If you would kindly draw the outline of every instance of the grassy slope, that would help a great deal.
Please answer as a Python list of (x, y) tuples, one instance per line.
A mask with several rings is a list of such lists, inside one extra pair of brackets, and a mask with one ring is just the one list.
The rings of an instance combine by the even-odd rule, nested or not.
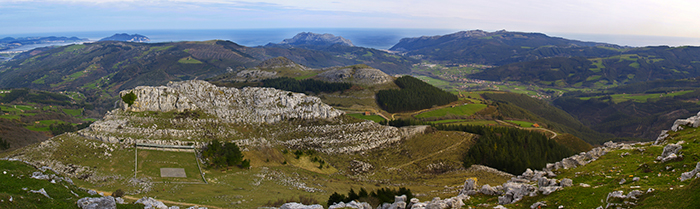
[[(637, 202), (637, 208), (695, 208), (700, 207), (700, 179), (688, 180), (680, 183), (679, 178), (682, 173), (692, 170), (700, 159), (700, 142), (697, 138), (699, 128), (689, 128), (678, 132), (671, 133), (671, 144), (683, 140), (684, 142), (681, 152), (684, 156), (683, 160), (672, 161), (664, 163), (655, 163), (654, 159), (662, 153), (664, 146), (637, 145), (633, 150), (614, 150), (585, 166), (566, 170), (557, 171), (557, 179), (566, 178), (572, 178), (575, 186), (555, 192), (548, 196), (540, 195), (533, 197), (525, 197), (523, 201), (505, 206), (509, 208), (527, 208), (534, 203), (540, 201), (547, 201), (548, 204), (557, 206), (562, 205), (566, 208), (594, 208), (606, 205), (605, 200), (609, 192), (620, 190), (626, 194), (635, 189), (645, 192), (650, 188), (654, 188), (654, 192), (642, 196)], [(478, 195), (470, 203), (477, 204), (488, 202), (492, 203), (496, 201), (493, 197)], [(632, 181), (632, 177), (641, 177), (640, 181), (636, 182)], [(580, 186), (581, 182), (592, 186), (587, 188)], [(627, 181), (623, 184), (618, 183), (623, 179)], [(630, 153), (626, 156), (620, 156), (624, 153)], [(630, 188), (637, 185), (641, 188)]]
[[(41, 180), (29, 178), (33, 172), (39, 171), (37, 169), (22, 162), (16, 161), (12, 161), (0, 160), (0, 169), (3, 173), (0, 176), (0, 201), (0, 208), (77, 208), (76, 201), (82, 197), (90, 196), (86, 191), (81, 189), (74, 185), (71, 185), (64, 181), (56, 183), (51, 183), (47, 180)], [(38, 190), (42, 188), (45, 189), (50, 198), (44, 196), (40, 194), (27, 192), (30, 190)], [(71, 191), (79, 195), (80, 197), (74, 196)], [(53, 172), (48, 171), (44, 174), (53, 174)], [(12, 196), (13, 202), (8, 201)], [(26, 192), (23, 188), (29, 189)]]
[[(394, 188), (401, 185), (411, 189), (416, 194), (425, 194), (419, 199), (426, 201), (436, 196), (445, 197), (454, 196), (466, 177), (479, 177), (480, 181), (497, 185), (508, 179), (488, 173), (462, 170), (460, 160), (463, 153), (473, 142), (473, 135), (457, 132), (446, 132), (438, 131), (404, 140), (387, 148), (349, 155), (316, 153), (296, 159), (291, 150), (284, 154), (285, 147), (252, 148), (244, 152), (247, 159), (251, 159), (252, 168), (204, 169), (205, 176), (209, 184), (174, 184), (172, 179), (160, 178), (156, 169), (161, 166), (168, 167), (179, 164), (191, 164), (194, 160), (191, 153), (160, 153), (161, 157), (151, 158), (161, 152), (139, 150), (139, 178), (147, 177), (156, 182), (164, 181), (169, 183), (155, 183), (150, 191), (133, 196), (137, 197), (148, 196), (163, 200), (219, 207), (248, 208), (260, 206), (270, 201), (303, 195), (312, 198), (323, 204), (332, 192), (347, 193), (351, 188), (372, 190), (385, 187)], [(110, 192), (119, 188), (132, 193), (139, 188), (127, 183), (134, 175), (134, 147), (107, 144), (113, 151), (100, 147), (102, 143), (70, 134), (66, 134), (49, 140), (54, 146), (45, 146), (41, 149), (35, 144), (16, 151), (0, 154), (4, 156), (20, 154), (35, 160), (53, 159), (68, 164), (75, 164), (88, 167), (95, 171), (98, 176), (113, 176), (117, 179), (93, 183), (75, 178), (77, 185), (88, 188)], [(368, 173), (359, 175), (350, 175), (349, 166), (353, 159), (371, 163), (375, 168)], [(430, 164), (446, 164), (444, 171), (428, 169)], [(324, 160), (327, 166), (319, 169), (319, 163), (311, 161), (312, 157)], [(299, 185), (323, 190), (311, 192), (300, 189)], [(188, 172), (186, 181), (197, 181), (196, 175)], [(184, 166), (186, 170), (195, 168), (191, 166)], [(105, 152), (111, 153), (111, 157), (106, 156)], [(445, 189), (446, 185), (452, 189)]]

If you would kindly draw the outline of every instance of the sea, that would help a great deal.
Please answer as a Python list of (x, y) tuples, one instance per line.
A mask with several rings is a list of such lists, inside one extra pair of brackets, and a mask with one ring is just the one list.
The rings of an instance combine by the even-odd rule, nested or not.
[[(43, 33), (11, 34), (6, 35), (0, 34), (0, 38), (9, 37), (35, 37), (60, 36), (86, 38), (93, 42), (118, 33), (139, 34), (149, 37), (152, 43), (166, 42), (220, 40), (228, 40), (244, 46), (252, 47), (265, 45), (269, 43), (278, 43), (295, 35), (302, 32), (327, 33), (343, 37), (351, 41), (356, 46), (387, 50), (404, 38), (413, 37), (443, 35), (458, 32), (458, 29), (385, 29), (371, 28), (367, 29), (355, 28), (283, 28), (279, 29), (227, 29), (205, 30), (136, 30), (102, 31), (65, 32)], [(669, 46), (700, 46), (700, 38), (652, 36), (622, 35), (553, 33), (548, 36), (585, 41), (601, 42), (634, 47), (664, 45)], [(39, 47), (54, 45), (65, 45), (71, 43), (58, 43), (55, 44), (29, 45), (14, 49), (12, 51), (24, 51)]]

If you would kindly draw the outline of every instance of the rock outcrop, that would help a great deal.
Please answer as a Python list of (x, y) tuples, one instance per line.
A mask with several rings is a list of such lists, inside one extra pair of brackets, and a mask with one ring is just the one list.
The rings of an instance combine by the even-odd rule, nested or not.
[(299, 203), (294, 202), (290, 203), (286, 203), (282, 205), (279, 209), (324, 209), (323, 206), (317, 204), (311, 205), (306, 205)]
[(103, 197), (94, 198), (92, 197), (87, 197), (79, 199), (77, 202), (78, 207), (84, 209), (115, 209), (116, 207), (116, 202), (114, 197), (110, 196), (105, 196)]
[(373, 209), (371, 205), (369, 203), (365, 202), (357, 202), (353, 200), (351, 202), (345, 203), (342, 202), (338, 203), (333, 204), (335, 205), (331, 205), (327, 208), (330, 209)]
[(681, 174), (680, 181), (685, 181), (694, 177), (695, 178), (700, 178), (700, 163), (699, 161), (696, 165), (696, 167), (692, 170), (688, 172), (685, 172)]
[(321, 73), (317, 75), (319, 79), (330, 82), (345, 82), (364, 85), (372, 85), (381, 84), (393, 81), (394, 79), (393, 77), (385, 73), (380, 70), (376, 69), (366, 66), (360, 67), (353, 66), (351, 67), (347, 67), (335, 69), (331, 69)]
[(675, 144), (669, 144), (665, 146), (661, 155), (662, 156), (657, 156), (656, 160), (662, 162), (667, 162), (683, 156), (679, 153), (682, 148), (682, 141)]
[(182, 112), (188, 110), (201, 110), (209, 114), (214, 115), (226, 121), (245, 123), (274, 123), (282, 120), (295, 118), (302, 119), (325, 119), (337, 117), (345, 113), (322, 103), (319, 98), (302, 94), (269, 88), (247, 87), (242, 89), (219, 87), (204, 81), (192, 80), (180, 82), (172, 82), (165, 86), (154, 87), (148, 86), (140, 86), (130, 90), (120, 91), (120, 97), (133, 92), (137, 97), (131, 106), (120, 99), (119, 106), (123, 111), (136, 112), (152, 111), (165, 112), (173, 111)]

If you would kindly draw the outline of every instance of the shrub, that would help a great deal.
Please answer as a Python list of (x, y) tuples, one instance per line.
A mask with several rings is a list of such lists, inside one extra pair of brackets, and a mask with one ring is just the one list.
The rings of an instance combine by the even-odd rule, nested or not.
[(133, 92), (130, 92), (121, 97), (124, 102), (129, 106), (133, 105), (134, 101), (138, 98), (137, 97)]
[(113, 192), (111, 196), (116, 197), (114, 198), (119, 197), (123, 197), (124, 193), (124, 191), (120, 189), (118, 189), (114, 192)]

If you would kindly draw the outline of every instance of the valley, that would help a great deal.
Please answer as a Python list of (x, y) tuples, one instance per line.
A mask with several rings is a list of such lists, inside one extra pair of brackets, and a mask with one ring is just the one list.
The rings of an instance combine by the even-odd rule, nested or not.
[[(446, 208), (463, 207), (492, 208), (500, 204), (508, 208), (528, 208), (543, 200), (549, 207), (582, 208), (634, 207), (645, 208), (696, 206), (700, 203), (671, 201), (668, 197), (681, 196), (694, 199), (698, 180), (680, 181), (681, 174), (695, 169), (697, 118), (678, 120), (700, 112), (699, 89), (696, 79), (700, 53), (697, 47), (630, 47), (563, 39), (536, 33), (474, 31), (402, 39), (390, 51), (354, 46), (349, 40), (329, 34), (302, 33), (281, 43), (249, 48), (230, 41), (215, 40), (198, 42), (148, 43), (104, 41), (30, 50), (0, 64), (0, 122), (2, 169), (29, 177), (33, 168), (44, 168), (44, 173), (73, 180), (58, 188), (35, 179), (7, 178), (16, 183), (0, 190), (0, 207), (48, 207), (43, 203), (6, 201), (12, 198), (33, 198), (63, 207), (54, 200), (21, 189), (37, 190), (41, 187), (74, 203), (81, 197), (105, 198), (93, 191), (108, 193), (122, 191), (127, 204), (116, 204), (116, 208), (141, 208), (133, 202), (149, 196), (169, 206), (220, 208), (280, 207), (289, 201), (331, 207), (333, 196), (365, 202), (374, 208), (394, 201), (393, 195), (408, 191), (404, 204)], [(211, 142), (233, 143), (243, 156), (236, 163), (223, 166), (201, 154), (213, 146)], [(670, 161), (655, 160), (657, 156), (669, 157), (666, 147), (683, 146)], [(396, 190), (387, 201), (379, 195), (392, 190)], [(354, 199), (353, 192), (366, 191)]]

